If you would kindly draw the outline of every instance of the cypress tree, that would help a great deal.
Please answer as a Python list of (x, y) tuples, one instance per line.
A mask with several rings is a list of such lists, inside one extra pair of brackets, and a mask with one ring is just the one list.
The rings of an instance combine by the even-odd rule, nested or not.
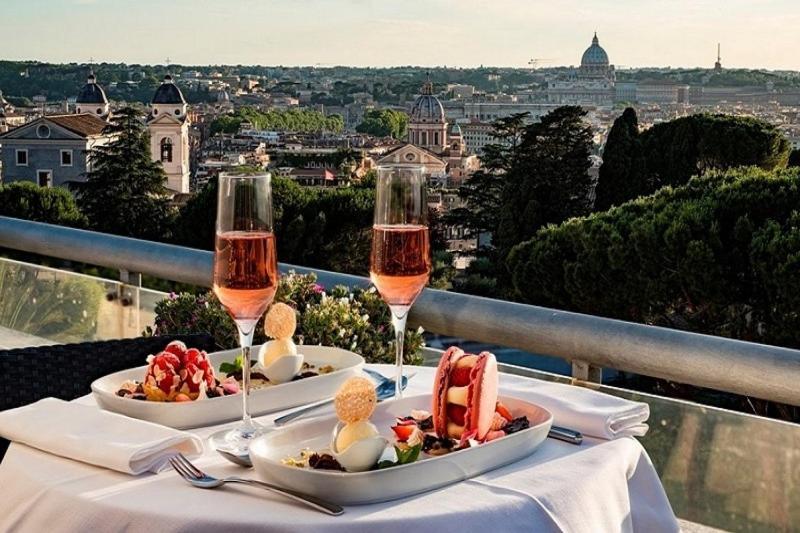
[(643, 171), (641, 148), (641, 142), (639, 138), (638, 119), (634, 109), (629, 107), (624, 110), (622, 115), (615, 120), (608, 136), (603, 154), (603, 162), (599, 171), (599, 177), (595, 190), (594, 208), (598, 211), (603, 211), (643, 194), (649, 187), (645, 184), (646, 178)]

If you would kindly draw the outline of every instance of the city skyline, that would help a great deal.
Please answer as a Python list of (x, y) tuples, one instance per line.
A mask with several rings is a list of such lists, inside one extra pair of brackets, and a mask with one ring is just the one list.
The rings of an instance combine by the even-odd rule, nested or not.
[(555, 10), (544, 1), (500, 0), (489, 5), (475, 0), (415, 0), (398, 5), (368, 0), (272, 0), (268, 2), (233, 0), (227, 3), (180, 0), (169, 2), (113, 0), (7, 0), (4, 4), (8, 26), (0, 35), (1, 59), (63, 63), (88, 61), (163, 64), (168, 56), (173, 63), (188, 65), (222, 64), (384, 66), (434, 66), (471, 67), (479, 65), (525, 67), (531, 58), (539, 58), (538, 67), (577, 65), (595, 30), (616, 67), (713, 67), (718, 42), (722, 43), (722, 66), (729, 68), (762, 68), (776, 70), (800, 70), (800, 57), (797, 53), (796, 28), (800, 26), (800, 4), (786, 0), (747, 1), (741, 0), (669, 1), (588, 1), (566, 0)]

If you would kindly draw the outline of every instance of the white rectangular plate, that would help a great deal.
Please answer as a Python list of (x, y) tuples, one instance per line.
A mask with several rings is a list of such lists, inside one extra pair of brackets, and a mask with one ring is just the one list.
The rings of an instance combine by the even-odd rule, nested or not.
[[(467, 479), (519, 460), (533, 453), (546, 438), (552, 423), (552, 415), (544, 408), (516, 398), (502, 397), (501, 402), (509, 408), (514, 417), (527, 416), (531, 424), (530, 428), (475, 447), (439, 456), (420, 455), (420, 459), (414, 463), (378, 470), (354, 473), (310, 469), (284, 465), (281, 460), (288, 456), (297, 456), (303, 448), (321, 451), (329, 449), (331, 434), (337, 420), (332, 416), (295, 424), (259, 437), (250, 447), (251, 458), (260, 477), (281, 486), (317, 496), (342, 505), (366, 504), (397, 499), (432, 490)], [(379, 403), (371, 420), (390, 442), (394, 442), (392, 427), (396, 418), (409, 415), (412, 409), (430, 410), (431, 394), (408, 397)]]
[[(101, 408), (128, 416), (179, 429), (210, 426), (242, 418), (242, 400), (239, 394), (189, 402), (153, 402), (120, 397), (115, 394), (125, 380), (141, 381), (145, 375), (146, 365), (110, 374), (93, 382), (91, 387), (95, 398)], [(355, 353), (334, 347), (302, 345), (297, 350), (305, 356), (305, 361), (316, 366), (331, 365), (338, 370), (331, 373), (253, 390), (250, 395), (251, 415), (257, 416), (313, 402), (333, 396), (343, 382), (352, 376), (360, 374), (365, 360)], [(241, 351), (236, 349), (210, 353), (209, 358), (218, 374), (219, 365), (224, 361), (232, 362)], [(257, 345), (251, 353), (259, 353)]]

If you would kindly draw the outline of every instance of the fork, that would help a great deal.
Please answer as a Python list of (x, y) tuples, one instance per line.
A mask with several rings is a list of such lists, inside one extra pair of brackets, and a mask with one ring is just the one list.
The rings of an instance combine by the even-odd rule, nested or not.
[(193, 486), (208, 489), (216, 488), (228, 483), (241, 483), (274, 492), (328, 514), (336, 516), (343, 514), (344, 510), (341, 506), (334, 504), (310, 495), (305, 494), (289, 489), (280, 487), (258, 480), (235, 477), (216, 478), (209, 475), (196, 467), (183, 454), (179, 453), (168, 460), (171, 465), (182, 478)]

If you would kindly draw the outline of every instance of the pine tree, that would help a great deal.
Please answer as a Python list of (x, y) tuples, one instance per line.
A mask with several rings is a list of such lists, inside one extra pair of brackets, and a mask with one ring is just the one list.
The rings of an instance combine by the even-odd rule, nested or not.
[(642, 156), (641, 140), (639, 139), (638, 120), (635, 110), (629, 107), (625, 109), (622, 115), (616, 119), (609, 133), (603, 155), (603, 162), (599, 171), (599, 177), (595, 192), (594, 207), (596, 211), (603, 211), (643, 194), (650, 188), (641, 181), (645, 179)]
[(112, 137), (111, 143), (93, 147), (89, 155), (90, 171), (85, 182), (73, 185), (78, 205), (89, 220), (90, 227), (97, 231), (153, 240), (163, 239), (168, 231), (172, 214), (165, 186), (166, 176), (160, 163), (151, 160), (149, 145), (149, 134), (136, 109), (126, 107), (114, 113), (112, 122), (103, 132)]
[[(586, 113), (582, 108), (575, 106), (562, 106), (545, 115), (541, 120), (526, 127), (509, 170), (506, 174), (500, 202), (499, 221), (493, 240), (500, 259), (503, 263), (514, 246), (533, 237), (539, 229), (548, 224), (558, 224), (569, 218), (586, 214), (589, 210), (591, 181), (589, 174), (592, 137), (590, 128), (583, 120)], [(498, 268), (498, 281), (502, 287), (507, 277), (506, 268)]]

